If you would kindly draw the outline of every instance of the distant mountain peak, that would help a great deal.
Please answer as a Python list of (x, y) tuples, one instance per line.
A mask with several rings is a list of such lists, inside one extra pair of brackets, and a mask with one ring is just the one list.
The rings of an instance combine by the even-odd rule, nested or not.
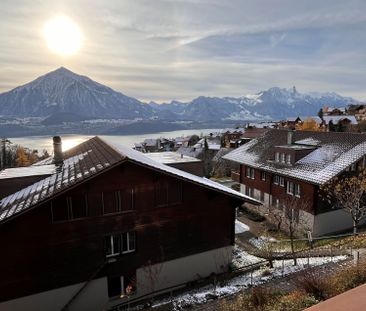
[(108, 87), (96, 82), (85, 76), (79, 75), (62, 66), (22, 86), (16, 88), (6, 93), (0, 94), (0, 115), (20, 117), (45, 117), (58, 113), (69, 113), (88, 118), (111, 118), (134, 119), (143, 117), (149, 118), (153, 115), (152, 108), (136, 99), (115, 91)]

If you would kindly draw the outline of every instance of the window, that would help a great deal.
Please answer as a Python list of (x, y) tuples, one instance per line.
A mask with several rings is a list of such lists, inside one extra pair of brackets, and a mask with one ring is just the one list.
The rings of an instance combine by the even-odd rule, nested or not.
[(170, 180), (169, 182), (167, 181), (160, 181), (156, 183), (155, 188), (155, 205), (159, 207), (160, 206), (164, 206), (177, 204), (182, 203), (182, 182), (178, 180)]
[(286, 162), (287, 164), (291, 164), (291, 156), (292, 155), (288, 154), (286, 156)]
[(120, 297), (122, 298), (125, 295), (129, 296), (130, 295), (134, 294), (136, 290), (136, 276), (134, 273), (133, 275), (125, 276), (121, 276), (107, 277), (108, 293), (109, 298)]
[(279, 177), (279, 185), (283, 187), (285, 186), (285, 181), (284, 177), (280, 176)]
[(247, 186), (246, 186), (245, 190), (245, 194), (250, 197), (254, 197), (254, 189)]
[(274, 175), (273, 180), (273, 184), (278, 185), (279, 183), (279, 179), (280, 179), (278, 175)]
[(294, 193), (295, 191), (295, 196), (298, 197), (300, 197), (300, 185), (299, 184), (295, 184), (295, 189)]
[(248, 167), (246, 169), (246, 177), (248, 178), (255, 179), (255, 172), (254, 168)]
[(281, 153), (281, 162), (284, 163), (285, 163), (285, 159), (286, 157), (285, 153)]
[(297, 197), (300, 197), (300, 190), (301, 192), (300, 188), (300, 184), (296, 184), (292, 182), (287, 182), (287, 194), (294, 195)]
[(133, 189), (128, 188), (128, 189), (119, 190), (115, 191), (105, 192), (102, 193), (103, 211), (103, 214), (107, 214), (118, 213), (118, 212), (132, 210), (133, 208)]
[(261, 171), (261, 179), (262, 181), (266, 181), (266, 172)]
[(122, 234), (122, 253), (127, 253), (135, 251), (135, 232), (127, 232)]
[(280, 156), (279, 152), (275, 152), (275, 162), (279, 162), (280, 160)]
[(75, 195), (58, 198), (52, 201), (51, 206), (52, 215), (52, 219), (54, 222), (71, 220), (84, 218), (88, 216), (87, 198), (85, 194), (77, 194)]
[(263, 202), (264, 202), (265, 198), (265, 193), (262, 191), (260, 191), (260, 201)]
[(120, 212), (121, 210), (121, 192), (119, 191), (113, 191), (109, 192), (104, 192), (102, 193), (103, 207), (103, 214), (107, 214)]
[(114, 235), (106, 236), (105, 239), (105, 251), (106, 257), (110, 257), (119, 255), (121, 251), (120, 247), (121, 243), (120, 236), (118, 233), (118, 235)]
[(126, 232), (126, 233), (110, 235), (105, 237), (105, 253), (106, 257), (112, 257), (117, 256), (121, 254), (129, 253), (135, 251), (136, 241), (135, 232)]
[(289, 181), (287, 183), (287, 194), (293, 195), (294, 193), (294, 183)]

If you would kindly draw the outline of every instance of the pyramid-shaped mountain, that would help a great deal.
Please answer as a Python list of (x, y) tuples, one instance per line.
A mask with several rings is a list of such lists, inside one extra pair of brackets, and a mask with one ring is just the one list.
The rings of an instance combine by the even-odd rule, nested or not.
[(85, 76), (78, 75), (63, 67), (35, 79), (31, 82), (5, 93), (0, 94), (0, 115), (16, 117), (45, 117), (59, 113), (76, 115), (88, 118), (110, 118), (133, 119), (140, 118), (145, 119), (152, 116), (153, 109), (149, 106), (136, 99), (115, 91), (110, 88), (96, 82)]

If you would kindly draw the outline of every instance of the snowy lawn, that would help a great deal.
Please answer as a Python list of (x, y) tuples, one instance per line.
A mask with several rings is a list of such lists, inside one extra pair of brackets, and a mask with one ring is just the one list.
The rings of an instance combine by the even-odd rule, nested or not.
[[(176, 296), (171, 299), (166, 299), (156, 302), (152, 307), (156, 307), (172, 303), (173, 307), (172, 310), (176, 311), (191, 307), (198, 304), (202, 304), (211, 299), (235, 294), (251, 286), (265, 283), (273, 279), (291, 274), (305, 269), (309, 267), (313, 267), (332, 262), (338, 262), (347, 259), (347, 256), (337, 256), (333, 257), (321, 257), (305, 258), (297, 258), (298, 263), (297, 267), (293, 265), (293, 260), (274, 260), (274, 268), (270, 269), (266, 267), (252, 272), (237, 276), (224, 282), (221, 282), (215, 286), (213, 284), (207, 285), (195, 290)], [(238, 262), (250, 264), (261, 261), (264, 259), (250, 255), (242, 251), (240, 252), (237, 246), (234, 250), (234, 259)]]

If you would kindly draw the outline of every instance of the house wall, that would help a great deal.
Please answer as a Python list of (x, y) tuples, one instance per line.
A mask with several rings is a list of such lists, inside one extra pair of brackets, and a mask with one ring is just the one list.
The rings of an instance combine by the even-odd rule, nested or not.
[[(77, 284), (89, 279), (105, 261), (104, 239), (107, 235), (132, 231), (136, 231), (136, 251), (119, 256), (115, 262), (107, 263), (93, 279), (131, 274), (148, 262), (155, 263), (172, 260), (228, 246), (234, 244), (234, 229), (235, 209), (241, 202), (219, 193), (188, 182), (182, 182), (183, 201), (178, 204), (160, 207), (155, 206), (156, 195), (155, 190), (156, 183), (165, 180), (170, 184), (176, 179), (135, 164), (128, 162), (116, 167), (69, 191), (63, 196), (83, 193), (87, 195), (89, 212), (89, 216), (83, 219), (53, 223), (52, 219), (50, 203), (46, 203), (0, 225), (0, 244), (5, 251), (0, 258), (0, 266), (3, 267), (0, 285), (0, 302), (74, 284)], [(107, 191), (123, 189), (130, 187), (134, 188), (136, 196), (135, 210), (106, 215), (102, 215), (102, 191)]]
[[(136, 299), (153, 291), (162, 290), (166, 288), (179, 285), (190, 281), (209, 276), (212, 273), (221, 273), (225, 271), (232, 259), (232, 247), (229, 246), (221, 248), (152, 265), (147, 268), (140, 268), (136, 270), (137, 288), (136, 293), (130, 296), (130, 299)], [(5, 311), (23, 311), (26, 305), (26, 310), (30, 311), (49, 310), (61, 310), (73, 295), (85, 284), (79, 283), (73, 285), (39, 293), (0, 303), (0, 310)], [(128, 297), (109, 299), (107, 289), (107, 277), (101, 277), (90, 282), (83, 291), (69, 306), (69, 311), (98, 311), (107, 309), (127, 301)]]
[[(301, 194), (301, 199), (308, 202), (308, 207), (306, 211), (314, 214), (316, 210), (317, 206), (317, 187), (311, 184), (305, 183), (305, 182), (284, 176), (285, 180), (285, 186), (282, 186), (273, 184), (273, 179), (275, 174), (266, 172), (266, 181), (262, 181), (260, 177), (261, 173), (261, 170), (255, 168), (255, 178), (253, 179), (246, 177), (246, 166), (241, 164), (240, 169), (240, 180), (242, 184), (246, 186), (258, 190), (255, 191), (257, 200), (259, 197), (259, 191), (264, 192), (268, 198), (265, 202), (267, 204), (272, 204), (277, 199), (281, 200), (282, 197), (291, 196), (287, 194), (286, 182), (289, 181), (300, 184)], [(243, 193), (245, 193), (245, 188), (243, 188)]]

